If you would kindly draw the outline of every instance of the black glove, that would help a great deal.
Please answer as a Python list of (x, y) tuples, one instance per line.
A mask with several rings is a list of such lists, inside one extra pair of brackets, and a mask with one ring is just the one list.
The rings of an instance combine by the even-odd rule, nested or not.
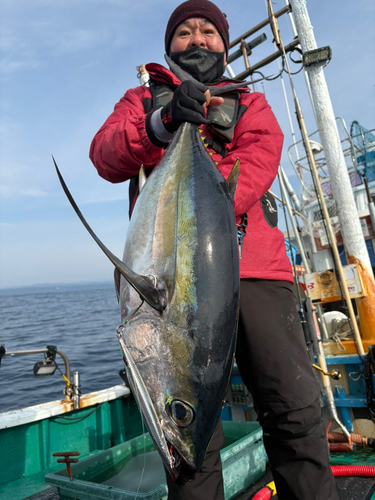
[(173, 133), (177, 130), (180, 124), (184, 122), (189, 122), (198, 125), (207, 122), (205, 115), (205, 110), (201, 107), (207, 100), (204, 92), (208, 89), (203, 84), (198, 88), (190, 81), (184, 81), (175, 91), (172, 101), (162, 108), (160, 116), (163, 124), (165, 128), (168, 132)]

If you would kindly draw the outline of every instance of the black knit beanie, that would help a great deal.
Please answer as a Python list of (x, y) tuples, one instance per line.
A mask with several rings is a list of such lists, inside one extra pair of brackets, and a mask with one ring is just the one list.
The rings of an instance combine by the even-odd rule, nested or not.
[(190, 18), (203, 18), (214, 24), (222, 38), (224, 43), (226, 53), (228, 56), (229, 46), (229, 25), (225, 16), (215, 4), (208, 0), (187, 0), (176, 8), (170, 17), (166, 28), (165, 37), (165, 51), (169, 56), (170, 50), (170, 46), (175, 30), (181, 23)]

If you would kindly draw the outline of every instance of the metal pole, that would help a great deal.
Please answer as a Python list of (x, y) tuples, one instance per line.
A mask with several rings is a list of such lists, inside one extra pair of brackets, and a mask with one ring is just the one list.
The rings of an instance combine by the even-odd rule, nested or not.
[[(300, 237), (294, 218), (292, 214), (292, 209), (290, 205), (288, 197), (286, 193), (285, 182), (285, 173), (280, 165), (279, 167), (278, 174), (281, 192), (287, 209), (290, 221), (291, 221), (296, 240), (296, 243), (300, 253), (302, 260), (305, 269), (308, 274), (312, 272), (310, 264), (306, 257), (304, 249), (304, 245)], [(329, 339), (327, 328), (324, 317), (320, 305), (317, 305), (316, 308), (319, 319), (324, 341)], [(324, 364), (326, 372), (327, 371), (325, 362)]]
[[(357, 307), (360, 319), (361, 331), (363, 340), (375, 340), (375, 284), (370, 261), (359, 219), (350, 180), (348, 175), (329, 94), (322, 67), (311, 66), (307, 68), (319, 132), (325, 155), (332, 188), (333, 195), (335, 200), (348, 262), (357, 264), (360, 269), (366, 296), (357, 300)], [(303, 52), (316, 49), (317, 47), (305, 0), (291, 0), (292, 9), (298, 35)], [(330, 234), (330, 238), (342, 283), (344, 284), (343, 274), (333, 232), (329, 220), (328, 212), (326, 209), (317, 171), (308, 140), (305, 140), (305, 144), (316, 180), (317, 187)], [(345, 285), (344, 293), (360, 354), (364, 354), (349, 294)]]
[[(245, 78), (256, 71), (257, 70), (269, 64), (280, 57), (281, 57), (281, 53), (275, 52), (274, 53), (260, 61), (252, 66), (247, 70), (245, 70), (237, 75), (236, 78), (240, 80)], [(294, 41), (290, 43), (284, 47), (286, 53), (292, 50), (298, 45), (299, 45), (299, 40), (294, 40)]]
[(287, 194), (285, 186), (283, 174), (281, 165), (279, 166), (278, 173), (278, 178), (282, 195), (292, 226), (294, 234), (296, 240), (296, 244), (299, 251), (302, 259), (303, 265), (307, 273), (311, 273), (311, 268), (309, 263), (307, 260), (304, 249), (304, 246), (301, 240), (297, 226), (294, 218), (292, 213), (292, 209)]
[(293, 188), (290, 183), (288, 178), (283, 168), (280, 166), (282, 177), (286, 188), (288, 192), (293, 205), (295, 206), (296, 210), (302, 211), (301, 210), (301, 206), (298, 198)]
[[(30, 350), (16, 351), (12, 352), (8, 351), (3, 355), (5, 356), (9, 356), (13, 357), (15, 356), (30, 355), (34, 354), (47, 353), (49, 349), (38, 349), (34, 350)], [(58, 354), (63, 358), (65, 366), (65, 376), (70, 382), (70, 366), (69, 361), (66, 355), (61, 351), (57, 349), (56, 352)]]
[[(5, 352), (4, 356), (12, 356), (10, 357), (19, 356), (46, 353), (50, 350), (46, 349), (39, 349), (29, 350), (15, 351), (11, 352), (9, 351)], [(64, 361), (65, 367), (65, 380), (70, 382), (70, 366), (69, 361), (66, 355), (61, 351), (57, 349), (56, 353), (60, 355)], [(65, 390), (65, 394), (68, 400), (70, 400), (70, 391), (68, 385)]]
[[(305, 68), (304, 67), (304, 71), (303, 71), (306, 84), (308, 91), (309, 96), (315, 120), (317, 123), (315, 109), (311, 91), (310, 84), (308, 79), (308, 75)], [(288, 15), (291, 25), (293, 33), (295, 38), (298, 38), (298, 36), (293, 17), (291, 9), (288, 13)], [(286, 5), (289, 5), (289, 0), (285, 0)]]
[[(338, 416), (335, 404), (332, 390), (328, 376), (326, 374), (328, 370), (326, 362), (319, 327), (315, 328), (315, 323), (313, 326), (314, 330), (310, 333), (316, 336), (317, 344), (317, 350), (316, 354), (318, 359), (318, 363), (321, 369), (320, 373), (328, 410), (330, 415), (337, 423), (341, 428), (345, 436), (349, 438), (349, 432), (341, 422)], [(280, 188), (288, 213), (296, 238), (297, 246), (299, 249), (306, 272), (310, 274), (311, 270), (310, 265), (305, 255), (303, 246), (296, 227), (294, 219), (292, 216), (290, 204), (287, 196), (282, 173), (282, 169), (280, 165), (278, 172), (278, 177), (280, 185)], [(329, 339), (325, 320), (321, 309), (318, 305), (316, 309), (319, 317), (324, 339)]]
[[(304, 141), (305, 146), (307, 142), (308, 147), (306, 150), (311, 160), (315, 167), (316, 172), (315, 160), (313, 156), (303, 118), (294, 86), (289, 67), (283, 42), (279, 30), (277, 20), (273, 13), (272, 0), (268, 0), (268, 9), (270, 20), (270, 22), (274, 36), (274, 42), (278, 45), (280, 50), (283, 53), (289, 76), (294, 98), (297, 118)], [(348, 436), (348, 432), (338, 418), (334, 402), (334, 399), (331, 386), (324, 374), (323, 385), (326, 386), (326, 395), (328, 398), (328, 409), (333, 419), (339, 424), (343, 431), (344, 435)], [(328, 372), (319, 330), (317, 328), (316, 333), (319, 340), (318, 345), (319, 345), (318, 362), (325, 373)], [(324, 319), (319, 307), (320, 316), (325, 334), (327, 334)], [(309, 270), (309, 265), (307, 267)]]
[[(231, 42), (229, 47), (232, 48), (236, 45), (241, 42), (242, 39), (245, 39), (249, 37), (266, 26), (270, 23), (270, 19), (266, 17), (266, 19), (233, 41)], [(277, 19), (279, 17), (286, 13), (290, 12), (291, 8), (288, 4), (287, 6), (281, 9), (274, 14)]]
[(231, 64), (227, 64), (226, 69), (230, 77), (230, 78), (234, 79), (235, 78), (235, 74), (230, 65)]
[(315, 159), (308, 138), (303, 117), (298, 99), (296, 96), (296, 105), (297, 115), (299, 119), (302, 134), (304, 138), (305, 147), (309, 158), (316, 186), (327, 228), (329, 237), (329, 241), (332, 248), (338, 273), (343, 286), (342, 288), (345, 301), (347, 306), (355, 340), (357, 344), (359, 353), (360, 355), (364, 355), (364, 351), (361, 338), (356, 319), (349, 292), (346, 284), (346, 280), (340, 258), (333, 229), (331, 225), (330, 218), (324, 197), (320, 182), (318, 170), (316, 166)]
[[(269, 190), (268, 192), (277, 200), (283, 205), (286, 205), (280, 197), (276, 195), (273, 191)], [(301, 219), (305, 221), (307, 220), (305, 216), (300, 213), (293, 208), (291, 208), (292, 212), (296, 215), (300, 217)]]
[(80, 407), (80, 379), (79, 372), (77, 371), (73, 373), (73, 393), (74, 409), (79, 409)]
[[(296, 142), (296, 138), (293, 125), (286, 91), (283, 76), (281, 72), (280, 79), (284, 96), (284, 100), (286, 105), (287, 113), (292, 136), (293, 142), (295, 146), (295, 153), (298, 162), (299, 158), (298, 148)], [(300, 211), (301, 207), (299, 201), (293, 190), (294, 195), (291, 196), (292, 203), (293, 203), (296, 209)], [(281, 166), (280, 167), (284, 176), (284, 182), (289, 192), (289, 187), (292, 188)], [(298, 37), (292, 22), (292, 27), (295, 38), (299, 38)], [(268, 11), (268, 7), (267, 0), (264, 1), (267, 13)], [(276, 43), (274, 47), (274, 52), (279, 52)], [(278, 64), (279, 72), (281, 69), (280, 62), (278, 59)], [(288, 14), (291, 20), (291, 11), (289, 11)], [(288, 0), (285, 0), (287, 6), (289, 6)], [(301, 172), (301, 178), (302, 176), (302, 170)]]
[(375, 231), (375, 208), (374, 203), (372, 200), (368, 184), (367, 177), (363, 175), (363, 181), (365, 186), (367, 198), (369, 212), (370, 214), (370, 218), (372, 225), (374, 233)]
[[(363, 347), (350, 296), (346, 285), (346, 281), (339, 255), (333, 230), (330, 221), (329, 215), (320, 183), (318, 171), (308, 136), (302, 111), (296, 92), (289, 67), (283, 42), (281, 38), (277, 20), (273, 14), (272, 1), (268, 0), (268, 4), (271, 28), (273, 32), (275, 43), (279, 45), (280, 50), (284, 55), (285, 62), (289, 76), (291, 87), (293, 93), (297, 118), (304, 144), (306, 152), (310, 162), (312, 173), (314, 177), (318, 196), (319, 196), (328, 232), (330, 244), (332, 248), (335, 259), (337, 270), (341, 281), (343, 285), (343, 293), (347, 306), (355, 340), (360, 354), (364, 355)], [(341, 145), (339, 141), (340, 152), (341, 150)]]

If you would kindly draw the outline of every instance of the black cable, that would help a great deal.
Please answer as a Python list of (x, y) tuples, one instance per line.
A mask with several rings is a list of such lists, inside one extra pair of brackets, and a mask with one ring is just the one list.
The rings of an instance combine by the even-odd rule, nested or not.
[[(67, 425), (68, 422), (74, 422), (81, 421), (85, 419), (97, 411), (104, 403), (103, 401), (97, 408), (96, 408), (87, 414), (83, 416), (79, 417), (69, 417), (57, 416), (54, 418), (50, 420), (54, 422), (56, 422), (55, 423)], [(59, 422), (55, 419), (61, 419), (67, 421), (66, 423), (62, 422)]]
[(365, 357), (363, 361), (363, 374), (365, 381), (367, 404), (371, 419), (375, 424), (375, 398), (373, 371), (375, 368), (375, 360), (373, 352), (374, 346), (368, 346), (369, 352)]
[(296, 51), (302, 56), (303, 54), (302, 50), (300, 48), (296, 47), (295, 47), (289, 52), (289, 56), (292, 62), (296, 64), (301, 64), (303, 63), (302, 59), (296, 61), (291, 57), (293, 52)]
[[(267, 81), (272, 81), (280, 77), (281, 77), (282, 74), (284, 70), (285, 66), (284, 58), (282, 56), (282, 68), (279, 73), (279, 74), (274, 77), (272, 76), (266, 77), (262, 72), (257, 70), (257, 71), (252, 72), (251, 75), (252, 77), (254, 74), (258, 74), (261, 75), (262, 79), (266, 80)], [(259, 83), (259, 80), (258, 81)]]
[[(275, 76), (271, 76), (267, 77), (260, 71), (254, 71), (251, 75), (257, 74), (261, 75), (262, 79), (263, 79), (267, 81), (272, 81), (282, 76), (283, 72), (289, 74), (286, 68), (285, 67), (285, 59), (283, 55), (282, 55), (281, 59), (282, 63), (282, 67), (278, 74)], [(302, 54), (302, 51), (296, 47), (290, 52), (289, 51), (289, 56), (292, 62), (296, 64), (302, 63), (302, 59), (301, 61), (296, 61), (292, 59), (291, 54), (294, 50), (296, 50)], [(300, 69), (298, 71), (294, 72), (290, 72), (291, 75), (295, 75), (301, 72), (303, 68), (303, 64)]]
[(293, 73), (294, 72), (290, 72), (290, 75), (295, 75), (299, 73), (303, 70), (303, 63), (302, 59), (298, 60), (294, 60), (292, 57), (293, 52), (296, 51), (302, 56), (303, 55), (302, 50), (297, 47), (294, 47), (289, 53), (289, 57), (291, 61), (295, 64), (301, 64), (301, 66), (299, 70)]

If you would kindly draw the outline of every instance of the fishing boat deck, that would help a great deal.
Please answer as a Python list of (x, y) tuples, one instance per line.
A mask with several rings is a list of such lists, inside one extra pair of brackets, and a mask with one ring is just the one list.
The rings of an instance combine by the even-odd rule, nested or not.
[[(375, 500), (375, 484), (373, 478), (342, 477), (338, 477), (336, 480), (340, 496), (340, 500)], [(331, 465), (340, 465), (375, 465), (375, 453), (368, 449), (364, 449), (351, 453), (332, 453)], [(266, 473), (263, 477), (246, 490), (237, 496), (234, 500), (251, 500), (258, 491), (273, 480), (269, 465), (267, 465)], [(28, 497), (24, 500), (59, 500), (57, 488), (53, 487)], [(271, 498), (277, 500), (278, 496), (276, 495)]]
[[(116, 386), (87, 396), (94, 405), (67, 413), (56, 409), (56, 402), (28, 408), (27, 416), (24, 411), (16, 412), (17, 420), (14, 415), (3, 414), (2, 440), (4, 459), (14, 458), (14, 463), (10, 461), (8, 467), (3, 469), (4, 479), (10, 480), (10, 484), (3, 484), (0, 495), (5, 500), (60, 500), (57, 488), (43, 484), (46, 473), (56, 470), (58, 464), (47, 462), (45, 457), (52, 459), (52, 451), (58, 449), (81, 449), (82, 458), (104, 453), (142, 434), (142, 427), (135, 401), (129, 395), (128, 389), (124, 386)], [(340, 477), (336, 479), (341, 500), (375, 500), (375, 487), (373, 478)], [(360, 448), (355, 452), (331, 453), (331, 465), (375, 465), (375, 452), (369, 448)], [(264, 470), (258, 475), (259, 479), (244, 491), (236, 496), (236, 500), (250, 500), (262, 488), (272, 481), (272, 475), (267, 465), (265, 474), (260, 477)], [(37, 471), (29, 471), (24, 462), (24, 456), (32, 456), (31, 466), (37, 465), (42, 458), (36, 459), (37, 445), (41, 442), (46, 443), (54, 449), (42, 447), (41, 456), (46, 463)], [(22, 471), (11, 480), (10, 474), (18, 463)], [(257, 466), (259, 458), (255, 451), (251, 454), (253, 466)], [(41, 441), (39, 436), (45, 436), (49, 428), (52, 437)], [(16, 454), (12, 449), (14, 443), (23, 443), (23, 449), (20, 444)], [(88, 434), (92, 447), (88, 447), (89, 442), (79, 440)], [(46, 412), (48, 407), (49, 414), (41, 414), (42, 420), (38, 420), (36, 412)], [(100, 422), (100, 428), (94, 436), (92, 428)], [(44, 486), (44, 491), (30, 495)], [(73, 426), (77, 431), (69, 433), (69, 429)], [(23, 453), (26, 448), (33, 451), (27, 454)], [(27, 435), (31, 442), (23, 442)], [(258, 443), (255, 432), (254, 442)], [(32, 433), (38, 431), (37, 438)]]

